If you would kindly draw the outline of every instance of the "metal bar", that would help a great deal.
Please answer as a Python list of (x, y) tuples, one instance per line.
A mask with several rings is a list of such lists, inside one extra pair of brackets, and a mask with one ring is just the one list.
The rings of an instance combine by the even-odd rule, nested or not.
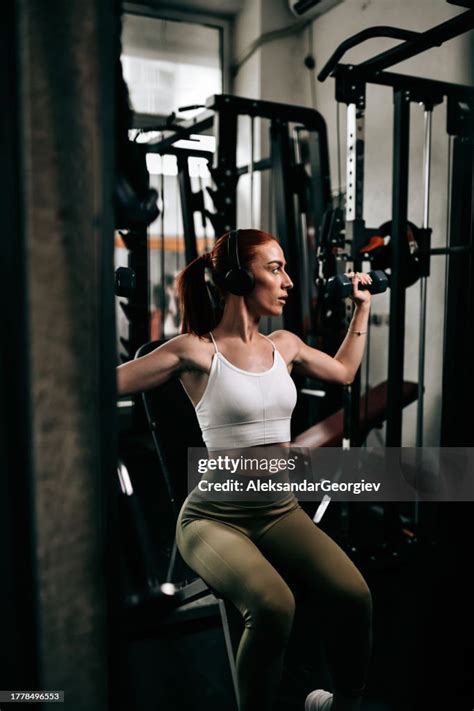
[(160, 309), (161, 313), (160, 324), (160, 338), (163, 339), (165, 335), (165, 328), (164, 326), (166, 310), (166, 295), (165, 272), (165, 176), (163, 171), (160, 177), (161, 208), (160, 223), (160, 270)]
[(224, 600), (220, 598), (218, 598), (219, 609), (221, 617), (225, 643), (230, 669), (233, 687), (237, 704), (240, 706), (238, 679), (236, 663), (236, 657), (234, 651), (230, 632), (229, 619), (227, 613), (226, 604)]
[(346, 222), (354, 220), (356, 215), (356, 176), (357, 166), (355, 146), (356, 144), (356, 105), (352, 103), (347, 106), (347, 141), (346, 154), (347, 158), (346, 163)]
[(392, 221), (391, 252), (392, 256), (390, 300), (389, 352), (388, 373), (388, 403), (386, 447), (401, 447), (402, 421), (402, 399), (404, 360), (405, 320), (405, 290), (403, 276), (403, 243), (406, 239), (408, 193), (410, 96), (409, 92), (398, 90), (394, 92), (394, 112)]
[(345, 451), (350, 449), (353, 432), (353, 427), (351, 418), (352, 406), (352, 397), (353, 391), (351, 385), (345, 385), (343, 388), (343, 406), (344, 410), (343, 417), (343, 428), (342, 449)]
[[(194, 219), (193, 200), (193, 196), (189, 171), (188, 159), (186, 155), (178, 154), (177, 158), (178, 172), (178, 179), (182, 214), (186, 265), (198, 256)], [(164, 275), (162, 277), (164, 281)]]
[[(294, 203), (296, 219), (296, 223), (295, 228), (298, 241), (299, 260), (298, 265), (301, 284), (300, 289), (300, 295), (301, 301), (300, 305), (305, 338), (306, 342), (310, 334), (311, 313), (310, 310), (312, 291), (310, 261), (307, 238), (307, 216), (303, 206), (305, 199), (305, 194), (299, 193), (293, 197), (295, 202), (300, 198), (300, 202)], [(299, 141), (299, 133), (294, 127), (292, 135), (294, 150), (295, 164), (301, 166), (302, 162), (301, 149)], [(300, 190), (304, 190), (303, 185)]]
[(416, 254), (422, 254), (427, 253), (431, 255), (440, 255), (463, 254), (467, 254), (471, 252), (472, 248), (467, 245), (461, 245), (457, 246), (453, 246), (445, 248), (432, 248), (428, 250), (418, 250)]
[[(420, 280), (420, 308), (419, 331), (419, 352), (418, 375), (418, 396), (417, 409), (416, 442), (416, 447), (422, 447), (423, 443), (424, 388), (425, 350), (426, 328), (427, 284), (427, 276), (422, 276)], [(424, 116), (424, 137), (423, 160), (423, 220), (422, 227), (426, 230), (429, 226), (430, 173), (431, 171), (431, 147), (432, 125), (432, 110), (425, 109)]]
[[(448, 133), (448, 151), (447, 174), (447, 206), (446, 223), (445, 244), (446, 254), (449, 247), (450, 227), (450, 223), (452, 211), (452, 193), (453, 157), (453, 136)], [(449, 257), (445, 260), (444, 271), (444, 303), (443, 326), (443, 365), (446, 352), (447, 341), (448, 311), (448, 294), (449, 272), (450, 261)], [(441, 421), (443, 417), (443, 408), (442, 410)], [(444, 402), (442, 402), (442, 409), (444, 406)], [(442, 431), (442, 422), (441, 429)]]
[(449, 233), (449, 248), (461, 246), (470, 248), (469, 259), (449, 259), (447, 290), (446, 323), (445, 327), (446, 335), (443, 357), (442, 401), (440, 446), (474, 446), (474, 441), (471, 419), (464, 413), (471, 411), (474, 389), (471, 371), (474, 357), (473, 330), (474, 292), (474, 260), (472, 251), (473, 239), (472, 213), (474, 205), (472, 193), (474, 152), (472, 138), (457, 136), (453, 139), (451, 191), (451, 207)]
[(326, 210), (331, 204), (331, 185), (327, 133), (326, 126), (322, 125), (318, 130), (312, 130), (308, 132), (308, 142), (311, 170), (311, 193), (310, 200), (314, 223), (316, 231), (318, 230)]
[(173, 145), (176, 141), (187, 138), (191, 133), (200, 133), (213, 126), (215, 115), (221, 111), (227, 112), (231, 111), (237, 115), (247, 115), (270, 119), (279, 118), (284, 121), (303, 124), (310, 128), (319, 129), (325, 126), (325, 121), (321, 114), (314, 109), (277, 102), (260, 101), (224, 94), (210, 96), (206, 102), (206, 110), (191, 119), (179, 123), (179, 130), (156, 144), (159, 148), (157, 152), (164, 153), (169, 146)]
[[(266, 170), (270, 170), (272, 166), (271, 158), (265, 158), (267, 159), (262, 159), (258, 161), (254, 161), (252, 165), (254, 172), (258, 172)], [(249, 165), (245, 165), (237, 167), (237, 175), (240, 176), (246, 174), (250, 172), (251, 166)]]
[(351, 410), (350, 419), (350, 442), (351, 446), (360, 446), (360, 407), (361, 385), (361, 374), (359, 369), (352, 383), (349, 387), (351, 391), (350, 406)]
[(180, 147), (170, 146), (164, 151), (157, 149), (158, 144), (145, 144), (146, 146), (147, 153), (151, 153), (161, 155), (173, 155), (177, 156), (182, 155), (188, 157), (194, 157), (203, 158), (209, 161), (212, 161), (214, 153), (211, 151), (200, 149), (178, 148)]
[(396, 89), (405, 89), (410, 91), (413, 101), (415, 97), (431, 96), (442, 102), (443, 96), (449, 96), (460, 99), (472, 99), (474, 96), (474, 87), (418, 77), (390, 72), (383, 72), (367, 75), (367, 72), (360, 72), (358, 66), (339, 64), (334, 73), (335, 78), (339, 79), (350, 72), (350, 76), (355, 80), (359, 79), (367, 83), (386, 86), (390, 86)]
[(255, 117), (250, 115), (250, 139), (251, 155), (249, 165), (250, 191), (250, 223), (252, 228), (256, 227), (255, 226), (254, 219), (254, 166), (255, 144)]
[(323, 82), (336, 67), (337, 63), (348, 50), (370, 39), (375, 38), (386, 37), (403, 40), (417, 39), (420, 35), (420, 33), (394, 27), (386, 26), (376, 26), (365, 29), (342, 42), (335, 50), (318, 75), (318, 80)]
[(363, 192), (364, 170), (364, 111), (357, 108), (356, 104), (349, 104), (347, 108), (347, 152), (346, 175), (346, 222), (350, 222), (363, 217)]
[(309, 128), (319, 129), (326, 124), (322, 115), (314, 109), (302, 106), (297, 106), (284, 103), (249, 99), (225, 94), (218, 94), (208, 98), (206, 102), (206, 109), (215, 111), (216, 112), (232, 110), (235, 114), (244, 115), (257, 116), (261, 118), (274, 119), (278, 119), (283, 122), (303, 124)]
[(200, 134), (214, 126), (214, 135), (218, 136), (219, 130), (215, 125), (215, 120), (222, 111), (228, 116), (246, 115), (270, 119), (277, 119), (287, 122), (304, 125), (308, 129), (314, 130), (322, 135), (326, 135), (326, 124), (322, 115), (314, 109), (277, 102), (260, 101), (224, 94), (210, 96), (206, 102), (206, 110), (195, 117), (179, 124), (179, 131), (175, 132), (150, 146), (149, 151), (163, 154), (169, 152), (168, 149), (179, 140), (185, 139), (192, 133)]
[[(297, 275), (299, 266), (301, 262), (300, 247), (297, 237), (297, 230), (295, 210), (295, 199), (293, 181), (295, 163), (289, 133), (288, 124), (277, 119), (271, 122), (270, 128), (272, 167), (273, 194), (276, 213), (276, 227), (280, 243), (288, 261), (288, 271), (290, 275)], [(288, 303), (283, 315), (284, 327), (306, 340), (307, 336), (306, 330), (309, 325), (304, 323), (301, 306), (303, 296), (301, 280), (295, 278)], [(306, 429), (309, 425), (309, 417), (308, 402), (305, 398), (299, 400), (292, 418), (292, 436)], [(295, 375), (295, 384), (298, 390), (305, 384), (305, 379), (301, 376)]]
[[(294, 163), (288, 132), (288, 124), (275, 119), (271, 124), (272, 160), (272, 171), (274, 191), (274, 201), (276, 208), (276, 218), (278, 235), (281, 246), (286, 255), (290, 274), (297, 274), (300, 258), (296, 236), (293, 194), (291, 183), (291, 176)], [(301, 285), (296, 278), (293, 291), (284, 312), (284, 319), (285, 327), (302, 337), (303, 333), (303, 321), (300, 307), (301, 301)]]
[[(361, 231), (364, 235), (363, 210), (364, 180), (364, 150), (365, 146), (364, 125), (364, 110), (354, 103), (350, 103), (347, 108), (347, 150), (346, 173), (346, 237), (352, 241), (352, 258), (354, 271), (360, 271), (362, 263), (359, 251), (359, 246), (361, 239)], [(361, 385), (360, 372), (359, 370), (350, 387), (350, 397), (344, 397), (344, 410), (349, 407), (350, 411), (344, 415), (348, 423), (345, 436), (351, 445), (359, 445), (360, 419), (360, 399)]]
[(130, 238), (127, 242), (127, 246), (130, 245), (128, 256), (128, 266), (136, 272), (136, 288), (128, 300), (129, 308), (129, 335), (127, 347), (128, 355), (131, 360), (140, 346), (149, 340), (149, 297), (148, 293), (149, 283), (148, 277), (149, 273), (148, 233), (146, 227), (139, 227), (130, 234)]
[(351, 244), (352, 249), (351, 253), (352, 261), (356, 263), (355, 270), (359, 269), (361, 264), (359, 255), (361, 247), (366, 243), (366, 231), (363, 216), (364, 163), (365, 138), (364, 134), (365, 122), (363, 107), (352, 103), (348, 105), (347, 132), (346, 189), (347, 193), (346, 204), (346, 238)]
[(132, 111), (132, 123), (131, 128), (136, 129), (151, 130), (155, 130), (155, 126), (163, 126), (168, 118), (168, 115), (162, 114), (150, 114), (134, 111)]
[[(300, 150), (300, 157), (302, 170), (300, 174), (307, 176), (306, 168), (309, 164), (309, 178), (304, 178), (304, 198), (300, 200), (299, 211), (304, 214), (304, 222), (302, 236), (306, 251), (309, 255), (315, 255), (317, 251), (317, 242), (321, 224), (325, 213), (332, 203), (327, 138), (326, 130), (308, 130), (302, 127), (295, 127), (295, 133), (298, 138), (296, 143)], [(309, 280), (307, 296), (309, 308), (308, 342), (311, 346), (316, 344), (315, 331), (317, 316), (317, 310), (315, 306), (317, 302), (317, 292), (314, 279), (308, 272)]]
[(238, 178), (236, 165), (237, 143), (237, 113), (231, 108), (226, 106), (216, 114), (214, 125), (216, 144), (216, 152), (214, 156), (215, 179), (219, 190), (223, 197), (222, 205), (219, 211), (219, 217), (223, 225), (224, 232), (237, 228), (236, 191)]
[(166, 149), (175, 143), (180, 140), (187, 139), (191, 133), (202, 133), (213, 125), (215, 115), (213, 111), (204, 111), (196, 117), (180, 123), (179, 131), (173, 133), (155, 144), (160, 149), (155, 152), (166, 153)]
[(446, 41), (466, 32), (474, 27), (474, 11), (470, 10), (455, 17), (432, 28), (413, 39), (409, 40), (374, 57), (358, 65), (359, 68), (375, 73), (419, 54), (433, 47), (440, 46)]

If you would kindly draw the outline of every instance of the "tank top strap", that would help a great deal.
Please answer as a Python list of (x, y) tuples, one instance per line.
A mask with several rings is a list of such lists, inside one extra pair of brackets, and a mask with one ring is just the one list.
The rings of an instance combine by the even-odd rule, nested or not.
[(261, 335), (269, 341), (272, 345), (273, 351), (275, 352), (277, 350), (275, 345), (272, 340), (263, 334), (259, 334)]
[(218, 353), (219, 353), (219, 351), (214, 337), (211, 330), (211, 332), (209, 332), (209, 334), (211, 338), (215, 348), (215, 352)]

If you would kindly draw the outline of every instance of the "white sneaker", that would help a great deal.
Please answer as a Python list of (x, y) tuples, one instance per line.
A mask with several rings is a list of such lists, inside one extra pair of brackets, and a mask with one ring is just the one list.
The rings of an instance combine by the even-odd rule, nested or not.
[(333, 694), (327, 691), (320, 689), (310, 692), (305, 701), (305, 711), (330, 711), (332, 707)]

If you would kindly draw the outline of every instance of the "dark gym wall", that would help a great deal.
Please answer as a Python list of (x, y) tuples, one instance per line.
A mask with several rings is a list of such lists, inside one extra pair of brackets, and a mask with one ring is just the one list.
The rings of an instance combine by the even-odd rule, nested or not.
[[(12, 309), (11, 332), (3, 334), (19, 357), (1, 360), (0, 383), (9, 394), (23, 399), (10, 405), (13, 418), (10, 429), (25, 425), (15, 449), (0, 437), (1, 460), (7, 464), (2, 492), (6, 511), (22, 513), (2, 521), (3, 545), (15, 547), (15, 560), (1, 549), (2, 565), (6, 562), (10, 590), (25, 593), (5, 611), (23, 622), (20, 640), (15, 648), (14, 623), (1, 627), (12, 635), (1, 644), (14, 652), (15, 678), (4, 679), (6, 690), (17, 683), (22, 688), (65, 689), (67, 707), (75, 711), (107, 709), (107, 635), (105, 558), (106, 554), (108, 489), (112, 487), (115, 453), (115, 348), (113, 288), (114, 74), (118, 35), (114, 1), (76, 0), (60, 1), (24, 0), (16, 5), (17, 16), (8, 12), (11, 56), (14, 60), (20, 97), (15, 107), (6, 77), (2, 77), (3, 96), (9, 97), (12, 110), (19, 109), (8, 136), (15, 148), (7, 154), (11, 167), (1, 181), (13, 183), (7, 225), (18, 229), (3, 236), (21, 245), (8, 253), (7, 267), (18, 270), (10, 293), (16, 298), (15, 287), (23, 290), (25, 308)], [(21, 576), (21, 560), (33, 562), (37, 575)], [(2, 405), (2, 423), (9, 421), (9, 410)], [(14, 159), (21, 161), (15, 177)], [(11, 387), (22, 381), (30, 387)]]

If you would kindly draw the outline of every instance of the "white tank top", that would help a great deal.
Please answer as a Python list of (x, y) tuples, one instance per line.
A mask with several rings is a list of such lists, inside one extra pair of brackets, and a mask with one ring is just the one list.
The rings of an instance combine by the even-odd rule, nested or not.
[(268, 444), (287, 442), (291, 440), (290, 424), (297, 397), (296, 387), (288, 371), (286, 363), (271, 340), (273, 348), (273, 364), (270, 369), (262, 372), (251, 372), (240, 369), (228, 361), (218, 349), (214, 336), (210, 333), (215, 349), (207, 385), (201, 399), (195, 407), (197, 416), (207, 448), (211, 450), (246, 447)]

